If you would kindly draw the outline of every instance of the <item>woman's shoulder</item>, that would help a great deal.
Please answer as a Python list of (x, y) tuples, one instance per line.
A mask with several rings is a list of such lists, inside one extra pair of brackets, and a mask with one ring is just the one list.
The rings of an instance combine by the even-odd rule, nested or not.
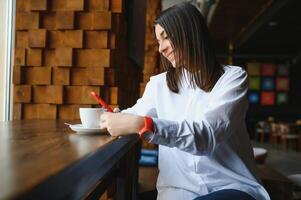
[(247, 80), (247, 74), (245, 70), (241, 67), (237, 66), (226, 65), (225, 67), (224, 65), (224, 72), (223, 74), (217, 82), (212, 91), (219, 90), (219, 88), (223, 88), (223, 89), (228, 85), (234, 86), (232, 85), (242, 84), (246, 82)]
[(150, 77), (150, 82), (159, 82), (167, 80), (166, 79), (166, 72), (165, 72), (158, 74)]
[(239, 66), (229, 65), (225, 65), (224, 68), (225, 74), (233, 74), (246, 73), (246, 72), (243, 68)]
[(225, 79), (231, 78), (229, 79), (245, 78), (247, 77), (247, 73), (246, 72), (242, 67), (238, 66), (237, 66), (228, 65), (224, 66), (224, 73), (223, 75)]

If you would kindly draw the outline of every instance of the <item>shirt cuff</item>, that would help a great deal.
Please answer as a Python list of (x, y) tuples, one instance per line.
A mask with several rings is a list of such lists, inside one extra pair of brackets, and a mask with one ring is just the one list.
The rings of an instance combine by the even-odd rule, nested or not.
[(151, 118), (153, 119), (154, 131), (153, 133), (149, 135), (147, 140), (151, 143), (158, 144), (167, 144), (172, 142), (172, 138), (176, 135), (178, 128), (178, 123), (176, 122), (165, 120), (160, 119), (156, 118)]

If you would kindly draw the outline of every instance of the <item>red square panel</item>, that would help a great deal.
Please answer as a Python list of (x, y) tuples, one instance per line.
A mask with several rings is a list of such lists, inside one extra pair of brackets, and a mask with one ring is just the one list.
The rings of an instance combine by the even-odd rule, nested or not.
[(262, 92), (261, 95), (261, 105), (274, 105), (275, 103), (275, 93), (273, 92)]
[(275, 74), (275, 72), (276, 68), (274, 64), (270, 63), (262, 63), (261, 66), (261, 75), (264, 76), (274, 76)]

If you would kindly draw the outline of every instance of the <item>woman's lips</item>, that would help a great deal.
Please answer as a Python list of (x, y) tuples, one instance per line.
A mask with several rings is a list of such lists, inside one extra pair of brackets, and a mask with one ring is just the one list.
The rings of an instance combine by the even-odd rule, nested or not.
[(173, 58), (173, 53), (172, 52), (167, 55), (166, 56), (167, 59), (172, 60)]

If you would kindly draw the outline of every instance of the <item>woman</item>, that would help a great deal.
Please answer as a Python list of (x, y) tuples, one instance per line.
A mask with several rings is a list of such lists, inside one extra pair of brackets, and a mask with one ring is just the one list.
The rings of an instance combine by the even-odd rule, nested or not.
[(139, 133), (142, 138), (152, 143), (159, 144), (159, 175), (157, 183), (158, 199), (166, 200), (187, 199), (230, 199), (253, 200), (270, 199), (267, 193), (260, 183), (255, 174), (255, 167), (252, 150), (244, 121), (247, 108), (246, 94), (247, 90), (247, 73), (239, 67), (231, 66), (223, 66), (218, 64), (205, 22), (200, 12), (193, 6), (188, 3), (181, 3), (170, 8), (161, 13), (154, 22), (155, 34), (158, 42), (163, 64), (166, 72), (152, 77), (146, 87), (143, 95), (134, 106), (119, 113), (107, 113), (102, 116), (101, 126), (106, 127), (110, 134), (116, 136), (132, 133)]

